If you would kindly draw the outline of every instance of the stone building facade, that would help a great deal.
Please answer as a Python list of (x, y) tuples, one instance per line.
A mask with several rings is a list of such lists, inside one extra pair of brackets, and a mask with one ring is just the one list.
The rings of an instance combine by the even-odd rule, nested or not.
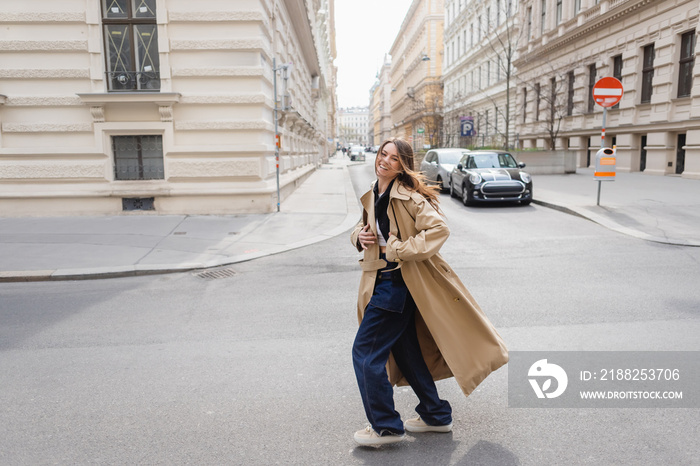
[[(519, 35), (518, 2), (511, 0), (448, 0), (445, 5), (444, 72), (443, 76), (445, 108), (443, 146), (460, 147), (484, 146), (501, 148), (513, 146), (515, 133), (515, 118), (514, 111), (517, 87), (513, 62), (516, 57)], [(462, 132), (463, 120), (470, 120)]]
[[(214, 214), (272, 211), (277, 203), (274, 119), (275, 100), (279, 102), (278, 125), (281, 136), (280, 187), (283, 198), (332, 151), (335, 126), (335, 92), (333, 0), (244, 0), (236, 2), (164, 0), (35, 0), (31, 2), (3, 2), (0, 26), (0, 215), (114, 214), (130, 210), (151, 210), (157, 213)], [(278, 93), (274, 95), (273, 63), (293, 65), (277, 72)]]
[(338, 112), (338, 137), (340, 144), (344, 146), (357, 145), (361, 145), (366, 146), (371, 144), (370, 137), (370, 112), (368, 107), (350, 107), (348, 108), (340, 108)]
[(391, 59), (389, 55), (385, 55), (383, 63), (377, 75), (377, 80), (372, 89), (370, 103), (373, 131), (373, 145), (379, 145), (384, 141), (393, 136), (393, 128), (391, 118), (391, 83), (390, 79), (391, 73)]
[(575, 152), (580, 167), (595, 164), (594, 154), (600, 147), (603, 109), (592, 100), (591, 90), (597, 80), (605, 76), (617, 77), (622, 83), (624, 91), (621, 103), (607, 111), (606, 146), (617, 145), (617, 170), (660, 175), (675, 174), (690, 178), (700, 178), (700, 72), (695, 63), (699, 2), (683, 0), (576, 0), (572, 2), (557, 0), (525, 0), (521, 5), (522, 28), (525, 33), (516, 63), (519, 78), (518, 91), (518, 130), (522, 148), (568, 149)]
[(443, 106), (443, 87), (441, 81), (443, 61), (443, 45), (444, 5), (443, 0), (413, 0), (403, 21), (398, 34), (389, 52), (391, 59), (391, 116), (394, 136), (402, 137), (412, 142), (414, 149), (419, 150), (439, 144), (442, 126)]

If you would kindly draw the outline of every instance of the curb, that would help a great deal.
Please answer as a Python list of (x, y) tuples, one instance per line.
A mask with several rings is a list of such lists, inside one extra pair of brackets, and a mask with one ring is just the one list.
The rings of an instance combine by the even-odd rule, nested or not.
[(155, 266), (141, 266), (137, 265), (86, 269), (56, 269), (21, 271), (0, 271), (0, 283), (52, 281), (92, 280), (189, 272), (227, 266), (277, 254), (307, 246), (335, 237), (347, 231), (356, 225), (360, 217), (361, 212), (347, 166), (343, 166), (344, 183), (346, 198), (347, 214), (341, 223), (327, 231), (293, 243), (249, 254), (228, 257), (207, 262), (183, 263), (179, 264)]
[(677, 239), (655, 236), (636, 230), (622, 226), (617, 223), (602, 216), (596, 215), (589, 212), (584, 213), (577, 209), (564, 206), (541, 200), (533, 199), (533, 203), (555, 210), (585, 219), (602, 226), (612, 231), (643, 240), (658, 243), (677, 246), (694, 247), (700, 247), (700, 241)]

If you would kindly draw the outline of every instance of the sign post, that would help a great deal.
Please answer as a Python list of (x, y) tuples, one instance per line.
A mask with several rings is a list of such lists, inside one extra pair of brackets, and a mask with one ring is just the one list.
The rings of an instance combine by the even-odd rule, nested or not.
[[(604, 77), (597, 81), (593, 87), (592, 94), (595, 103), (603, 107), (603, 120), (601, 130), (601, 148), (596, 157), (596, 171), (594, 177), (598, 182), (598, 189), (597, 204), (599, 206), (601, 186), (601, 180), (614, 181), (615, 171), (615, 151), (611, 149), (605, 149), (605, 133), (607, 114), (607, 108), (616, 105), (621, 99), (623, 95), (623, 87), (621, 82), (617, 79), (613, 77)], [(603, 159), (607, 167), (605, 171), (599, 170), (600, 162)], [(612, 164), (612, 171), (608, 170)], [(608, 157), (602, 157), (603, 153)]]

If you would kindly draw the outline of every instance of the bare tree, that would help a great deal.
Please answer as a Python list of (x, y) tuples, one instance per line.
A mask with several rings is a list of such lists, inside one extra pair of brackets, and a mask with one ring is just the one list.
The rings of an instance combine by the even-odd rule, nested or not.
[(574, 114), (576, 104), (573, 97), (574, 89), (575, 69), (581, 65), (582, 61), (578, 60), (565, 64), (557, 64), (550, 62), (537, 63), (538, 75), (533, 79), (523, 83), (526, 89), (533, 92), (534, 98), (534, 119), (542, 132), (546, 134), (546, 140), (550, 150), (556, 150), (556, 142), (560, 132), (563, 119)]
[(442, 90), (442, 85), (438, 82), (430, 82), (416, 90), (412, 89), (407, 92), (407, 97), (410, 102), (411, 110), (415, 124), (423, 126), (424, 136), (427, 140), (431, 148), (437, 147), (440, 142), (443, 125)]
[[(450, 130), (448, 139), (452, 141), (452, 130), (458, 123), (458, 113), (473, 115), (482, 122), (477, 139), (482, 139), (482, 145), (486, 143), (486, 135), (489, 134), (490, 144), (509, 149), (517, 112), (513, 113), (513, 83), (516, 73), (515, 63), (519, 44), (523, 34), (519, 18), (516, 13), (514, 0), (494, 0), (495, 4), (482, 0), (474, 4), (469, 10), (469, 20), (476, 20), (469, 26), (470, 42), (474, 48), (467, 61), (474, 67), (470, 72), (472, 89), (461, 95), (461, 85), (458, 92), (453, 92), (449, 95), (450, 103), (447, 117)], [(460, 136), (461, 145), (473, 146), (474, 138)], [(482, 69), (486, 69), (486, 86), (481, 88)], [(466, 52), (466, 30), (464, 30), (461, 41)], [(473, 79), (475, 70), (478, 84)], [(457, 46), (461, 42), (458, 35)], [(463, 77), (466, 82), (466, 73)]]
[[(444, 112), (442, 136), (440, 140), (440, 145), (444, 147), (462, 147), (463, 143), (461, 133), (461, 114), (465, 111), (465, 107), (450, 106), (451, 109)], [(460, 93), (450, 96), (450, 103), (462, 100), (465, 97)]]
[(513, 9), (513, 0), (496, 0), (495, 20), (487, 19), (487, 24), (489, 29), (485, 35), (491, 53), (496, 59), (497, 79), (502, 72), (505, 83), (505, 106), (499, 106), (492, 95), (484, 94), (493, 103), (496, 114), (501, 116), (504, 123), (501, 129), (494, 125), (494, 130), (502, 135), (506, 151), (510, 148), (510, 129), (514, 122), (512, 115), (512, 99), (511, 90), (516, 71), (514, 64), (519, 44), (523, 36), (523, 30), (520, 26), (519, 18)]

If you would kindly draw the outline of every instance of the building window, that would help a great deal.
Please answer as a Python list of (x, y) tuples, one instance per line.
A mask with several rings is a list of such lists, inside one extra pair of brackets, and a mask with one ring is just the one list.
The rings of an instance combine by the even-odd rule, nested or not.
[(562, 0), (556, 0), (556, 23), (560, 25), (562, 18)]
[(653, 89), (652, 86), (654, 71), (653, 62), (654, 64), (654, 44), (651, 44), (644, 47), (643, 52), (642, 84), (641, 103), (649, 103), (651, 99)]
[(574, 71), (568, 71), (568, 85), (567, 108), (567, 116), (572, 116), (574, 107), (574, 91), (575, 75)]
[(546, 0), (541, 0), (541, 15), (540, 34), (543, 35), (545, 31), (546, 15)]
[(501, 0), (496, 0), (496, 25), (497, 27), (500, 26), (500, 22), (501, 4)]
[(498, 116), (499, 114), (498, 107), (494, 105), (494, 133), (497, 134), (498, 132)]
[(581, 0), (574, 0), (574, 13), (575, 15), (579, 13), (581, 9)]
[(528, 7), (527, 12), (527, 38), (528, 40), (532, 39), (532, 7)]
[[(618, 55), (613, 58), (613, 76), (621, 82), (622, 82), (622, 68), (623, 64), (622, 55)], [(620, 104), (619, 102), (611, 108), (619, 108)]]
[(691, 95), (691, 90), (692, 86), (695, 49), (695, 31), (691, 31), (682, 35), (681, 40), (681, 48), (679, 68), (678, 97), (687, 97)]
[(550, 100), (551, 98), (550, 113), (550, 122), (555, 122), (555, 116), (557, 100), (556, 78), (552, 77), (550, 81), (550, 89), (551, 93)]
[(524, 123), (526, 122), (527, 114), (527, 87), (523, 88), (523, 105), (522, 122)]
[(489, 130), (488, 132), (489, 126), (489, 110), (485, 110), (485, 136), (489, 137)]
[(587, 111), (590, 113), (594, 111), (595, 107), (595, 102), (593, 96), (593, 87), (595, 86), (596, 78), (596, 65), (592, 63), (589, 67), (589, 72), (588, 95), (588, 107)]
[(157, 30), (155, 9), (156, 0), (102, 0), (103, 30), (105, 43), (106, 73), (109, 91), (152, 91), (160, 89), (159, 59), (158, 51)]
[(540, 108), (539, 104), (541, 96), (541, 88), (540, 83), (535, 83), (535, 103), (534, 101), (535, 109), (535, 121), (539, 121), (539, 113)]
[(623, 64), (622, 55), (618, 55), (614, 57), (613, 58), (613, 77), (614, 77), (619, 80), (622, 81), (622, 68)]
[(112, 136), (112, 146), (115, 163), (115, 180), (145, 180), (164, 179), (164, 170), (162, 136), (158, 135), (144, 135), (142, 136)]

